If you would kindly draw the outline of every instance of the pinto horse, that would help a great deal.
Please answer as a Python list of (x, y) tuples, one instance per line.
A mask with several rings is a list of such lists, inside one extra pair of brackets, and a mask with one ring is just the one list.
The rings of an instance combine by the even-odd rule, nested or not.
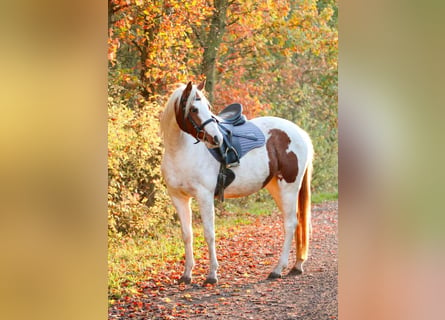
[[(192, 197), (197, 200), (203, 224), (205, 240), (208, 246), (210, 265), (209, 272), (204, 284), (218, 282), (217, 274), (218, 264), (215, 246), (214, 207), (215, 190), (220, 164), (207, 149), (221, 146), (223, 138), (217, 123), (218, 117), (211, 113), (209, 102), (203, 94), (204, 82), (196, 86), (190, 82), (186, 85), (182, 85), (174, 91), (167, 103), (161, 119), (161, 131), (165, 148), (161, 168), (168, 192), (179, 216), (185, 249), (185, 270), (178, 283), (190, 283), (192, 278), (192, 270), (195, 264), (193, 253), (192, 215), (190, 203)], [(235, 173), (235, 180), (223, 191), (226, 198), (244, 197), (265, 187), (271, 194), (284, 217), (284, 241), (279, 261), (267, 278), (273, 279), (281, 277), (281, 273), (287, 265), (294, 234), (296, 242), (296, 263), (289, 274), (301, 274), (308, 255), (309, 237), (311, 229), (311, 193), (310, 189), (313, 153), (313, 146), (307, 133), (290, 121), (275, 117), (260, 117), (249, 120), (263, 131), (266, 141), (264, 146), (253, 149), (242, 158), (238, 166), (230, 169)]]

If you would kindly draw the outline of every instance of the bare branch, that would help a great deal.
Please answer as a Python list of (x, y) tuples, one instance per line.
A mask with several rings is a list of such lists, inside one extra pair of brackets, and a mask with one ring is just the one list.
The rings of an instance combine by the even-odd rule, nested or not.
[(138, 41), (132, 40), (132, 42), (137, 49), (142, 55), (143, 53), (143, 48), (136, 42)]
[(232, 25), (236, 23), (241, 19), (239, 17), (233, 20), (228, 22), (227, 25), (228, 26)]

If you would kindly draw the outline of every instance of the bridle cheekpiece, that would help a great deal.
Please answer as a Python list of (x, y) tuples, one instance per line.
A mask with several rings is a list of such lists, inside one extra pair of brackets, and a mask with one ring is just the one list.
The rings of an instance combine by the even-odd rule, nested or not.
[[(204, 129), (206, 125), (212, 122), (218, 123), (217, 119), (213, 116), (205, 121), (200, 125), (199, 125), (195, 122), (190, 114), (190, 110), (187, 115), (187, 121), (188, 119), (196, 131), (197, 132), (195, 137), (196, 141), (194, 144), (200, 143), (203, 139), (204, 141), (207, 134), (205, 130)], [(200, 101), (201, 99), (202, 98), (197, 95), (195, 98), (195, 101)], [(199, 139), (199, 134), (203, 131), (204, 135), (201, 140), (200, 137)]]

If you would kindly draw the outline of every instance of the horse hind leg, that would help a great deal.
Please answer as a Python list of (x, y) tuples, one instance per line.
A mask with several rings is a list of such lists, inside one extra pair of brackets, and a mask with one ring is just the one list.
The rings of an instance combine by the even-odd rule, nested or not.
[(298, 224), (295, 232), (296, 248), (296, 263), (292, 270), (291, 270), (289, 274), (294, 275), (302, 274), (304, 270), (303, 269), (303, 263), (307, 260), (309, 248), (309, 239), (311, 231), (311, 195), (310, 184), (311, 168), (308, 168), (305, 173), (299, 193), (298, 208)]
[(280, 257), (278, 263), (268, 277), (270, 279), (280, 278), (282, 270), (287, 266), (291, 247), (293, 238), (297, 225), (296, 207), (297, 205), (296, 188), (295, 184), (286, 184), (288, 183), (278, 181), (277, 178), (273, 178), (266, 187), (273, 197), (284, 217), (284, 240)]
[(180, 283), (190, 284), (192, 277), (192, 270), (195, 264), (193, 253), (193, 241), (192, 218), (192, 214), (191, 210), (190, 203), (191, 198), (182, 196), (172, 196), (172, 201), (177, 211), (181, 224), (182, 237), (183, 239), (185, 250), (185, 267), (184, 272), (182, 276), (177, 282)]

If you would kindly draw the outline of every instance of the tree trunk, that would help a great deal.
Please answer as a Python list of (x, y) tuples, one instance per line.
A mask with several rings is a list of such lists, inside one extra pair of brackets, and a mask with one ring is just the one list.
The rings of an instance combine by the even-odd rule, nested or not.
[(229, 0), (214, 0), (214, 12), (210, 20), (210, 28), (209, 32), (205, 37), (203, 58), (201, 72), (206, 76), (206, 86), (205, 88), (208, 94), (208, 100), (213, 104), (214, 96), (214, 89), (216, 82), (216, 72), (215, 70), (218, 51), (220, 45), (225, 31), (227, 18), (227, 10), (229, 6)]

